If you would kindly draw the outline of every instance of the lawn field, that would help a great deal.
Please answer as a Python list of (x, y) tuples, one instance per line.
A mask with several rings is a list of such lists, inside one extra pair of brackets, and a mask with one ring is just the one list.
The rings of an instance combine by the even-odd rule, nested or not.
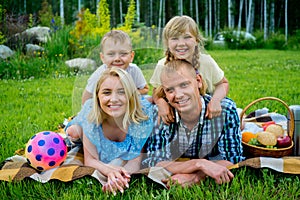
[[(20, 81), (12, 80), (0, 80), (0, 97), (1, 101), (0, 126), (0, 161), (4, 161), (8, 157), (12, 156), (17, 149), (23, 148), (28, 140), (33, 134), (45, 130), (56, 130), (58, 125), (66, 118), (75, 114), (80, 109), (80, 95), (86, 83), (87, 76), (77, 77), (38, 79), (34, 78)], [(243, 108), (257, 98), (271, 96), (279, 98), (289, 105), (300, 105), (300, 51), (252, 50), (226, 51), (220, 50), (208, 52), (216, 61), (223, 70), (230, 84), (230, 91), (228, 96), (234, 100), (239, 108)], [(141, 176), (133, 177), (129, 189), (123, 194), (117, 194), (116, 199), (250, 199), (300, 199), (300, 181), (298, 175), (283, 174), (267, 169), (255, 169), (248, 167), (232, 170), (236, 178), (230, 183), (223, 185), (216, 185), (213, 180), (208, 179), (199, 185), (184, 189), (174, 186), (169, 191)], [(52, 181), (43, 184), (29, 179), (14, 183), (0, 181), (0, 198), (5, 199), (110, 199), (113, 197), (102, 193), (100, 182), (90, 177), (85, 177), (72, 182), (65, 183), (57, 181)], [(281, 104), (275, 101), (258, 102), (252, 109), (267, 107), (272, 111), (287, 115), (287, 109)], [(154, 64), (141, 67), (148, 82), (152, 74)]]

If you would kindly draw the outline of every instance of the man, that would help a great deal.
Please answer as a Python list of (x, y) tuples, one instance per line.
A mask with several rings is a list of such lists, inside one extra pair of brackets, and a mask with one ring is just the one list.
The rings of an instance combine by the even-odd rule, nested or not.
[(245, 159), (242, 154), (241, 134), (239, 124), (239, 117), (237, 113), (235, 103), (227, 97), (221, 101), (222, 111), (221, 115), (212, 119), (205, 118), (206, 107), (212, 97), (205, 95), (205, 84), (190, 63), (183, 60), (173, 60), (166, 64), (161, 74), (161, 80), (162, 86), (158, 91), (158, 96), (165, 98), (170, 105), (174, 108), (175, 118), (174, 122), (169, 125), (157, 125), (147, 143), (147, 158), (142, 162), (149, 167), (156, 166), (163, 167), (173, 174), (170, 179), (162, 180), (168, 187), (171, 182), (176, 182), (184, 186), (197, 183), (207, 177), (213, 178), (217, 184), (230, 182), (234, 176), (226, 167)]

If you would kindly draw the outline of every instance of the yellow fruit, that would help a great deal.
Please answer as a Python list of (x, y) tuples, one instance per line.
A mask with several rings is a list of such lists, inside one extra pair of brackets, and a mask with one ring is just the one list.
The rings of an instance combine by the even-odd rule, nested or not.
[(277, 137), (272, 133), (265, 131), (261, 132), (258, 132), (257, 134), (257, 138), (258, 142), (262, 144), (262, 145), (269, 146), (275, 146), (277, 143)]
[(252, 138), (256, 138), (257, 136), (257, 135), (251, 132), (243, 132), (242, 135), (242, 141), (246, 143), (248, 143)]
[(277, 124), (272, 124), (268, 126), (265, 131), (273, 133), (276, 137), (276, 138), (280, 137), (284, 135), (284, 129), (282, 128), (283, 127)]

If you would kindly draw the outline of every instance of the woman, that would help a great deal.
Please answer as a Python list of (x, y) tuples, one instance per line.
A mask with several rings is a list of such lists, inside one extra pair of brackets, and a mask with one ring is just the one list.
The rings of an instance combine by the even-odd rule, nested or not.
[(112, 67), (104, 71), (97, 83), (94, 93), (93, 98), (86, 101), (78, 115), (67, 125), (66, 132), (70, 129), (76, 129), (83, 132), (82, 137), (84, 152), (84, 164), (96, 169), (107, 177), (107, 183), (102, 187), (103, 191), (108, 191), (116, 194), (116, 191), (124, 192), (124, 189), (129, 187), (130, 174), (138, 170), (140, 166), (141, 157), (140, 153), (146, 141), (152, 130), (153, 125), (152, 118), (152, 105), (145, 99), (140, 99), (135, 85), (130, 75), (125, 71), (119, 68)]

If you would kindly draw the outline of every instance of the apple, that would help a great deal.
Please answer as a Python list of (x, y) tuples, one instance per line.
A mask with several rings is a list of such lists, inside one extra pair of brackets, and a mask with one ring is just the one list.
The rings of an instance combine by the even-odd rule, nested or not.
[(282, 148), (289, 147), (292, 143), (291, 137), (287, 135), (283, 136), (281, 136), (277, 138), (277, 146), (278, 148)]

